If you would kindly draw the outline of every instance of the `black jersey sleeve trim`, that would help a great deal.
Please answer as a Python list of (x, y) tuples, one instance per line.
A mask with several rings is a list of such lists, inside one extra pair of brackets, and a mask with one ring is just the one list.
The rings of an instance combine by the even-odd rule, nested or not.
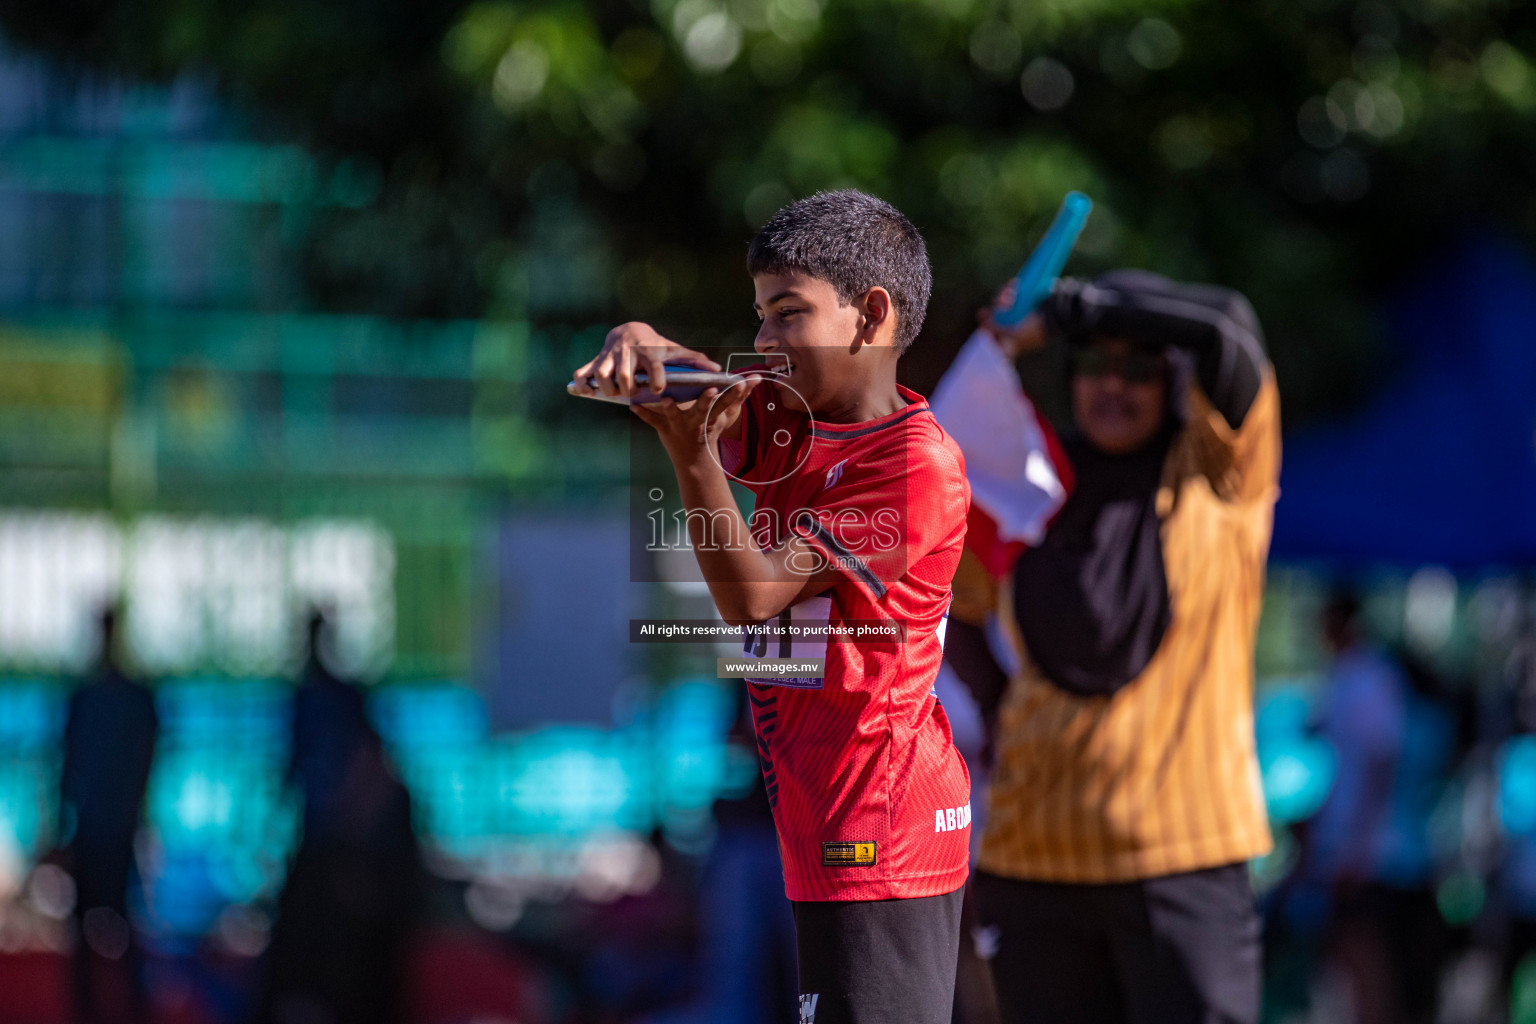
[(914, 407), (886, 422), (866, 427), (848, 430), (829, 430), (812, 425), (809, 433), (816, 438), (830, 440), (851, 439), (868, 435), (898, 424), (909, 418), (929, 411), (928, 406), (925, 404)]
[(884, 598), (888, 588), (863, 561), (849, 551), (834, 538), (809, 510), (802, 510), (794, 521), (794, 531), (804, 538), (820, 544), (839, 566), (868, 588), (877, 599)]

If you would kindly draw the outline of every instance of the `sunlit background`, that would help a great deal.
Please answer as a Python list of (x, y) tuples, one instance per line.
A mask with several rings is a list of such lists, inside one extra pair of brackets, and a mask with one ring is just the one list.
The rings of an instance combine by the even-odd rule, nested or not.
[[(746, 349), (754, 329), (741, 255), (753, 229), (784, 202), (813, 189), (854, 184), (892, 198), (927, 234), (937, 277), (927, 329), (903, 371), (912, 387), (931, 389), (992, 290), (1016, 269), (1065, 190), (1086, 190), (1097, 204), (1072, 270), (1134, 265), (1243, 288), (1265, 321), (1291, 428), (1259, 654), (1258, 739), (1277, 852), (1253, 867), (1259, 891), (1273, 892), (1296, 866), (1294, 833), (1328, 794), (1332, 754), (1313, 733), (1324, 661), (1316, 620), (1335, 577), (1361, 585), (1374, 635), (1431, 665), (1471, 707), (1477, 742), (1432, 799), (1439, 911), (1457, 929), (1483, 918), (1504, 849), (1536, 842), (1536, 742), (1489, 725), (1507, 690), (1510, 658), (1536, 618), (1536, 191), (1536, 19), (1515, 0), (1313, 0), (1266, 3), (698, 0), (556, 4), (259, 0), (248, 4), (0, 6), (0, 954), (0, 977), (70, 947), (68, 877), (47, 859), (57, 842), (60, 741), (68, 689), (96, 654), (93, 623), (105, 601), (123, 599), (128, 657), (154, 687), (161, 725), (132, 909), (168, 1020), (242, 1020), (299, 832), (298, 795), (285, 786), (290, 698), (306, 608), (331, 610), (337, 667), (367, 686), (370, 713), (413, 800), (416, 829), (439, 887), (430, 916), (518, 966), (517, 999), (433, 1020), (638, 1020), (697, 988), (691, 887), (717, 838), (714, 802), (748, 795), (757, 769), (752, 748), (730, 737), (738, 697), (712, 673), (714, 651), (626, 643), (629, 618), (710, 614), (698, 586), (631, 583), (630, 438), (620, 412), (566, 398), (560, 385), (618, 319), (646, 316), (691, 343)], [(1301, 963), (1271, 964), (1270, 1020), (1340, 1020)], [(63, 1020), (59, 1002), (0, 994), (6, 1020)], [(1502, 1004), (1536, 1021), (1536, 964)], [(1468, 938), (1460, 984), (1477, 998), (1477, 944)], [(615, 909), (647, 900), (680, 905), (634, 922)]]

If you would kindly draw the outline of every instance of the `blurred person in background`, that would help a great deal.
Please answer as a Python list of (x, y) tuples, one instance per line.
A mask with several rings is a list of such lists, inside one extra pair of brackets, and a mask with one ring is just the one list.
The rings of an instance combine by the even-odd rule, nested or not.
[[(1255, 315), (1242, 295), (1216, 287), (1178, 284), (1141, 271), (1115, 271), (1089, 283), (1066, 279), (1017, 330), (988, 325), (1006, 359), (1060, 337), (1068, 344), (1074, 433), (1043, 434), (1016, 466), (1018, 478), (1038, 479), (1042, 457), (1070, 495), (1036, 540), (993, 567), (968, 557), (956, 577), (955, 614), (979, 629), (952, 632), (952, 664), (1008, 660), (1005, 686), (993, 670), (978, 696), (995, 728), (995, 757), (975, 891), (1004, 1022), (1253, 1022), (1260, 1006), (1260, 929), (1246, 863), (1271, 848), (1252, 724), (1253, 652), (1279, 467), (1278, 395)], [(1007, 649), (985, 642), (989, 611)], [(945, 423), (958, 439), (965, 428)]]
[[(742, 797), (716, 800), (713, 812), (718, 831), (700, 879), (699, 985), (689, 1004), (646, 1018), (646, 1024), (778, 1024), (796, 1017), (796, 955), (794, 923), (789, 902), (783, 898), (783, 875), (772, 812), (760, 771), (754, 773), (752, 789)], [(736, 709), (729, 735), (732, 743), (756, 753), (756, 743), (745, 688), (733, 688)]]
[(1497, 892), (1501, 902), (1505, 925), (1502, 978), (1510, 999), (1510, 1020), (1527, 1022), (1536, 1016), (1536, 599), (1529, 586), (1523, 596), (1523, 611), (1519, 630), (1504, 666), (1505, 736), (1501, 737), (1501, 777), (1499, 785), (1503, 839), (1503, 854)]
[(74, 1015), (81, 1024), (93, 1024), (101, 1018), (100, 1007), (116, 1003), (115, 972), (106, 969), (108, 962), (119, 961), (127, 973), (126, 1012), (134, 1022), (148, 1022), (150, 1011), (140, 947), (128, 917), (130, 881), (137, 875), (133, 844), (141, 821), (159, 725), (153, 692), (125, 670), (119, 638), (120, 610), (111, 606), (100, 615), (100, 651), (94, 666), (69, 699), (64, 737), (60, 816), (68, 839), (63, 858), (75, 879), (78, 934), (73, 957)]
[(381, 739), (368, 718), (362, 690), (333, 671), (327, 651), (331, 632), (326, 616), (316, 609), (307, 622), (307, 655), (293, 699), (289, 782), (300, 790), (303, 801), (303, 835), (281, 896), (268, 954), (258, 1020), (266, 1024), (386, 1024), (407, 1019), (408, 944), (418, 911), (424, 879), (408, 792), (391, 770)]
[(1330, 660), (1318, 721), (1319, 732), (1333, 750), (1335, 770), (1331, 791), (1307, 829), (1302, 873), (1332, 896), (1324, 944), (1325, 963), (1345, 980), (1358, 1023), (1434, 1021), (1438, 1003), (1438, 983), (1450, 941), (1435, 901), (1436, 863), (1430, 839), (1430, 819), (1446, 785), (1457, 738), (1456, 712), (1443, 697), (1431, 670), (1415, 663), (1413, 671), (1366, 638), (1359, 599), (1351, 589), (1339, 589), (1327, 601), (1320, 624)]
[(353, 764), (369, 742), (374, 729), (367, 713), (365, 697), (360, 687), (338, 676), (331, 668), (332, 627), (326, 612), (318, 608), (310, 610), (305, 625), (305, 658), (292, 699), (291, 740), (286, 781), (302, 795), (304, 835), (320, 838), (336, 827), (345, 783)]
[[(973, 890), (968, 887), (961, 914), (961, 939), (958, 962), (953, 1023), (958, 1024), (996, 1024), (998, 1017), (997, 1000), (986, 955), (989, 951), (988, 938), (978, 921)], [(973, 792), (985, 792), (987, 774), (991, 763), (987, 730), (971, 688), (960, 679), (953, 666), (946, 661), (935, 681), (935, 691), (950, 719), (955, 744), (971, 770)], [(980, 846), (981, 827), (985, 825), (984, 804), (973, 818), (973, 833), (971, 839), (971, 861), (973, 869)]]

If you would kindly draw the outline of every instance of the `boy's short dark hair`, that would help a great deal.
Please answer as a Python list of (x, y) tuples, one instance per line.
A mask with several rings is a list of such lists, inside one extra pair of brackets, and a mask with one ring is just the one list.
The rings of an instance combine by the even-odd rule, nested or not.
[(890, 293), (897, 313), (896, 344), (900, 352), (909, 348), (922, 326), (932, 287), (931, 271), (924, 241), (915, 226), (891, 204), (857, 190), (840, 190), (813, 194), (779, 210), (753, 238), (747, 254), (749, 274), (800, 272), (830, 283), (845, 306), (872, 287), (881, 286)]

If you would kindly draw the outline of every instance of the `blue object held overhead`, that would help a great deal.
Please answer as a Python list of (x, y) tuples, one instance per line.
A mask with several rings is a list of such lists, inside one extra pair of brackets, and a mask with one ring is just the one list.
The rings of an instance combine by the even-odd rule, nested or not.
[(1073, 191), (1067, 194), (1052, 223), (1016, 277), (1014, 300), (1008, 309), (994, 313), (994, 319), (1000, 326), (1011, 327), (1020, 324), (1037, 305), (1047, 296), (1066, 263), (1092, 209), (1092, 202), (1084, 193)]
[(1483, 236), (1456, 245), (1413, 279), (1387, 304), (1390, 356), (1378, 361), (1383, 384), (1353, 417), (1286, 434), (1272, 553), (1276, 558), (1323, 559), (1348, 563), (1443, 564), (1460, 569), (1536, 563), (1536, 264), (1528, 252), (1509, 241)]

